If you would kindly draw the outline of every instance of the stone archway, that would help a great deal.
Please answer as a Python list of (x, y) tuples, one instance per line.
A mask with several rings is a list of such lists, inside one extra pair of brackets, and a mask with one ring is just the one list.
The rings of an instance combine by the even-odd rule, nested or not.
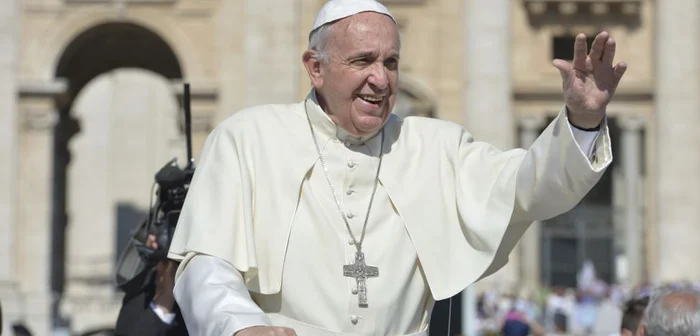
[[(77, 255), (85, 256), (94, 253), (100, 256), (114, 254), (111, 225), (114, 220), (112, 198), (104, 195), (111, 193), (105, 185), (109, 184), (115, 169), (131, 169), (127, 162), (131, 159), (137, 166), (144, 157), (121, 157), (122, 165), (117, 168), (109, 148), (121, 139), (125, 142), (140, 142), (145, 148), (152, 141), (144, 140), (145, 129), (130, 129), (134, 134), (125, 130), (132, 126), (123, 126), (116, 137), (86, 129), (97, 124), (104, 126), (102, 132), (108, 133), (115, 128), (114, 115), (126, 106), (137, 109), (143, 119), (160, 111), (150, 111), (130, 101), (148, 96), (122, 96), (124, 103), (96, 100), (101, 89), (103, 98), (124, 89), (124, 81), (137, 84), (145, 81), (151, 83), (137, 89), (155, 87), (153, 94), (160, 97), (170, 96), (164, 108), (170, 111), (172, 124), (169, 131), (177, 130), (176, 114), (179, 110), (179, 101), (172, 85), (184, 77), (182, 64), (169, 44), (155, 32), (137, 24), (122, 22), (109, 22), (95, 25), (76, 36), (64, 49), (56, 65), (55, 76), (66, 83), (64, 91), (56, 101), (57, 118), (53, 131), (53, 149), (51, 241), (51, 290), (54, 296), (52, 315), (54, 327), (84, 330), (102, 325), (113, 326), (120, 304), (120, 294), (114, 291), (111, 281), (112, 264), (100, 259), (97, 265), (84, 263), (94, 275), (86, 277), (73, 262), (70, 269), (65, 264)], [(91, 140), (102, 144), (103, 155), (91, 157), (93, 170), (76, 156), (101, 150), (98, 148), (85, 148), (85, 140), (76, 145), (77, 134), (90, 134)], [(77, 302), (74, 298), (79, 291), (88, 291), (99, 300), (90, 302)], [(72, 196), (69, 189), (78, 185), (81, 172), (83, 181), (95, 186), (80, 189), (81, 197)], [(92, 208), (95, 217), (90, 224), (81, 208)], [(151, 185), (147, 183), (139, 191), (147, 195)], [(61, 316), (67, 312), (73, 319), (70, 323)], [(69, 204), (69, 200), (77, 202), (88, 200), (90, 204)], [(94, 202), (85, 195), (95, 193)], [(80, 173), (70, 173), (71, 169), (80, 169)], [(71, 289), (71, 296), (65, 296), (67, 289)], [(87, 178), (96, 175), (104, 179)]]
[(409, 76), (402, 75), (399, 80), (399, 91), (396, 100), (393, 113), (401, 117), (416, 116), (428, 117), (432, 118), (436, 116), (438, 107), (434, 94), (426, 87), (416, 80)]
[[(16, 284), (3, 299), (9, 317), (18, 321), (26, 321), (35, 334), (49, 334), (52, 329), (61, 329), (65, 324), (59, 313), (63, 294), (66, 288), (66, 229), (73, 219), (67, 211), (68, 169), (71, 157), (68, 145), (82, 127), (89, 127), (77, 116), (75, 103), (87, 86), (100, 80), (100, 76), (129, 69), (138, 69), (159, 82), (160, 92), (168, 92), (172, 110), (177, 110), (183, 94), (182, 80), (193, 81), (191, 89), (193, 150), (195, 158), (212, 126), (218, 103), (218, 84), (209, 78), (202, 64), (200, 49), (193, 47), (193, 41), (172, 17), (156, 15), (149, 11), (135, 11), (119, 16), (81, 6), (81, 9), (67, 10), (55, 24), (38, 32), (29, 32), (23, 51), (24, 58), (22, 68), (28, 72), (17, 83), (19, 127), (18, 134), (17, 205), (16, 244), (10, 248), (17, 257), (17, 270), (10, 275), (16, 277)], [(105, 310), (94, 309), (87, 315), (75, 310), (67, 312), (82, 319), (73, 330), (83, 330), (108, 320), (110, 326), (114, 325), (112, 308)], [(119, 292), (102, 290), (118, 300)], [(94, 225), (108, 225), (96, 217)], [(103, 280), (103, 289), (112, 285)], [(141, 192), (148, 194), (150, 184)], [(171, 111), (181, 118), (181, 111)], [(151, 179), (155, 171), (148, 174)]]

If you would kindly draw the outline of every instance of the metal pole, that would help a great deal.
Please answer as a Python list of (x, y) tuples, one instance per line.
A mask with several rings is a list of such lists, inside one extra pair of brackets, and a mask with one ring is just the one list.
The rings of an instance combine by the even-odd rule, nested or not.
[(462, 317), (461, 315), (462, 320), (461, 327), (462, 327), (461, 334), (464, 336), (473, 336), (477, 335), (477, 326), (478, 328), (477, 313), (476, 295), (473, 284), (465, 289), (462, 293)]

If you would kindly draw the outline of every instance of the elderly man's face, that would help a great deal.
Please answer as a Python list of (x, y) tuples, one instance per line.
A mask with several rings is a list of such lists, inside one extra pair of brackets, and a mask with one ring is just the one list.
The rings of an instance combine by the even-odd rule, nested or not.
[(399, 52), (400, 47), (398, 30), (395, 23), (387, 16), (372, 12), (366, 12), (357, 14), (336, 23), (331, 29), (331, 34), (325, 49), (330, 61), (316, 65), (317, 71), (309, 67), (310, 62), (305, 60), (315, 88), (320, 94), (321, 105), (334, 121), (347, 131), (357, 135), (365, 135), (373, 133), (380, 129), (388, 118), (395, 102), (397, 91)]

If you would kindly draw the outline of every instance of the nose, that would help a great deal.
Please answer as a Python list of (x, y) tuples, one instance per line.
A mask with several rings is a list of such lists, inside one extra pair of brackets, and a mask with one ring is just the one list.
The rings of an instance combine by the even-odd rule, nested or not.
[(368, 79), (369, 84), (376, 87), (376, 89), (383, 91), (387, 89), (389, 82), (387, 70), (383, 63), (377, 62), (372, 65), (371, 73)]

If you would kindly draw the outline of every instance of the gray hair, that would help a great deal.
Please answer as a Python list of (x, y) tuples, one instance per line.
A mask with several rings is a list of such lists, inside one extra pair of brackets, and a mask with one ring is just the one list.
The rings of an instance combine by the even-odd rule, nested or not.
[(329, 61), (329, 56), (326, 50), (326, 46), (331, 35), (332, 26), (334, 22), (326, 23), (327, 24), (322, 25), (310, 33), (308, 49), (316, 51), (316, 57), (320, 62), (325, 63)]
[[(338, 21), (334, 21), (322, 25), (317, 28), (310, 33), (309, 37), (309, 41), (307, 49), (316, 51), (316, 55), (314, 57), (320, 61), (320, 62), (325, 63), (329, 61), (330, 57), (326, 49), (326, 46), (332, 34), (333, 26)], [(398, 40), (399, 49), (400, 51), (401, 45), (401, 34), (399, 31), (399, 42)]]
[(690, 285), (684, 285), (676, 287), (663, 287), (658, 289), (651, 295), (650, 300), (645, 312), (645, 330), (647, 336), (700, 336), (700, 291)]

